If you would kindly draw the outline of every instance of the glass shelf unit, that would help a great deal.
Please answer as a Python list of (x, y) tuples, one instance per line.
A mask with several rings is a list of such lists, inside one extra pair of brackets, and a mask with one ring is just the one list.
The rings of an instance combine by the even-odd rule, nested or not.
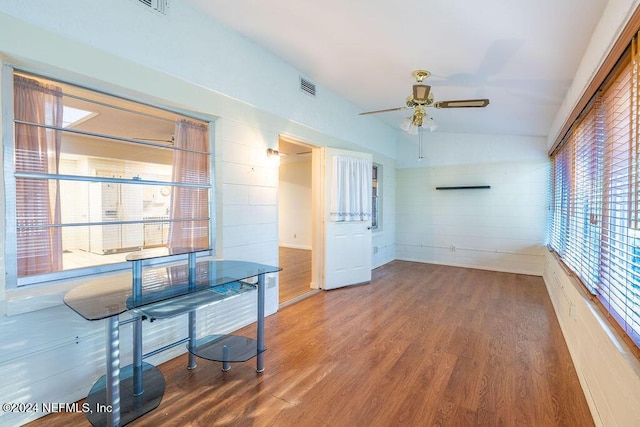
[[(132, 253), (127, 256), (132, 265), (131, 272), (94, 278), (68, 292), (64, 298), (65, 304), (87, 320), (106, 320), (106, 374), (95, 383), (86, 401), (97, 408), (112, 408), (109, 412), (94, 411), (86, 416), (93, 425), (118, 426), (129, 422), (156, 408), (162, 400), (165, 386), (163, 374), (155, 367), (141, 360), (146, 357), (187, 342), (189, 353), (188, 369), (196, 368), (195, 357), (223, 362), (223, 371), (230, 369), (230, 362), (245, 361), (257, 356), (257, 373), (264, 370), (263, 352), (267, 349), (264, 344), (265, 275), (281, 271), (279, 267), (244, 261), (216, 260), (203, 260), (196, 263), (196, 253), (209, 250), (200, 248), (184, 248), (178, 249), (157, 248)], [(231, 335), (215, 335), (196, 339), (196, 310), (252, 291), (257, 291), (257, 339)], [(154, 320), (173, 317), (181, 314), (189, 314), (188, 337), (155, 350), (146, 355), (142, 355), (142, 319)], [(133, 364), (120, 369), (119, 325), (133, 322)], [(188, 264), (175, 262), (174, 255), (188, 255)], [(166, 257), (169, 262), (160, 264), (156, 261), (143, 268), (143, 264), (149, 260), (161, 260)], [(126, 312), (132, 315), (132, 319), (120, 322), (119, 315)]]
[(258, 351), (256, 340), (248, 337), (237, 335), (210, 335), (210, 336), (197, 340), (194, 348), (186, 347), (189, 351), (198, 357), (208, 360), (225, 363), (236, 362), (243, 362), (247, 361), (266, 350), (266, 346)]
[(151, 320), (168, 318), (183, 314), (244, 293), (256, 290), (257, 285), (240, 282), (230, 282), (222, 285), (213, 286), (190, 291), (188, 285), (162, 291), (145, 296), (142, 301), (134, 302), (133, 298), (129, 297), (126, 304), (130, 311)]

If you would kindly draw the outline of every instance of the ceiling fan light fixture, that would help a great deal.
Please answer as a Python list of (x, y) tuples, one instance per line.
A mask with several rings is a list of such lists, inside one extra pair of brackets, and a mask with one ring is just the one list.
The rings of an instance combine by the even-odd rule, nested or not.
[(412, 118), (412, 124), (417, 127), (421, 127), (423, 124), (423, 120), (427, 117), (428, 117), (423, 107), (419, 105), (415, 108), (414, 114)]
[(408, 116), (401, 122), (400, 127), (403, 131), (408, 132), (409, 132), (411, 127), (412, 127), (412, 121), (413, 117), (412, 116)]
[(421, 125), (421, 118), (418, 125), (417, 119), (415, 114), (405, 118), (400, 124), (399, 128), (411, 135), (418, 135), (418, 129)]
[(435, 131), (438, 127), (438, 125), (435, 120), (431, 116), (427, 117), (424, 124), (431, 132)]

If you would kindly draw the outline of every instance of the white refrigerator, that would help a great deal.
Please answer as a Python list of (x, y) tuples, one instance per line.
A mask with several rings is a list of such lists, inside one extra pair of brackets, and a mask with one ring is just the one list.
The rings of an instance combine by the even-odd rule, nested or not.
[[(143, 217), (142, 185), (128, 185), (113, 183), (91, 183), (89, 187), (89, 222), (107, 222), (140, 221)], [(136, 224), (116, 224), (90, 227), (90, 251), (99, 254), (106, 254), (122, 252), (128, 252), (141, 249), (143, 244), (143, 223)]]

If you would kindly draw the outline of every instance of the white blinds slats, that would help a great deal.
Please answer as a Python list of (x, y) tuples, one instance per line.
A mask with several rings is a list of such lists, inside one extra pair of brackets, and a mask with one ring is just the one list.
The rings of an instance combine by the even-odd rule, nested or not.
[(638, 229), (639, 211), (639, 172), (640, 143), (638, 135), (640, 111), (638, 104), (639, 70), (635, 40), (630, 53), (606, 82), (573, 126), (560, 147), (552, 156), (552, 195), (551, 224), (549, 244), (582, 281), (598, 298), (636, 344), (640, 344), (640, 233)]

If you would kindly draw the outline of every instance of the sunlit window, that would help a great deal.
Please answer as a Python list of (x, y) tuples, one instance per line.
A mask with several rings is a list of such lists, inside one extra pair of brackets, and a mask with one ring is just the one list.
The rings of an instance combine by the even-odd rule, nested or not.
[(14, 90), (13, 120), (14, 138), (4, 152), (13, 154), (14, 170), (5, 168), (5, 181), (8, 189), (6, 201), (7, 219), (7, 287), (20, 286), (100, 271), (123, 268), (126, 254), (140, 249), (162, 246), (206, 248), (211, 246), (211, 160), (209, 124), (201, 120), (69, 84), (19, 72), (13, 74)]
[(640, 82), (640, 66), (629, 59), (633, 56), (628, 51), (613, 74), (609, 77), (576, 121), (552, 156), (552, 213), (549, 245), (592, 293), (635, 343), (640, 344), (640, 172), (638, 121)]
[(62, 127), (66, 128), (72, 126), (77, 125), (91, 116), (95, 116), (97, 114), (91, 112), (80, 109), (67, 106), (63, 106), (63, 110)]

